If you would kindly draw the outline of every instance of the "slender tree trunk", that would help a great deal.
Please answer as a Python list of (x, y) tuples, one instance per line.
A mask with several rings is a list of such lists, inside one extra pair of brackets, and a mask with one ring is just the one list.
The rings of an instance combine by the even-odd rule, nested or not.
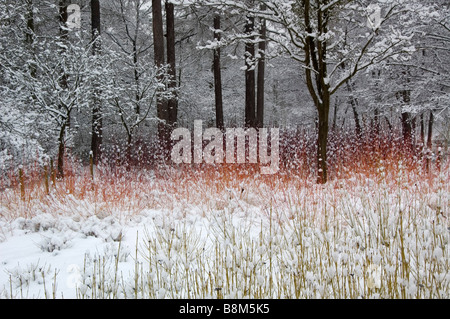
[(167, 105), (169, 114), (169, 125), (172, 129), (176, 126), (178, 114), (178, 101), (176, 93), (177, 83), (176, 79), (177, 77), (176, 65), (175, 42), (175, 21), (174, 4), (166, 0), (166, 17), (167, 39), (167, 62), (169, 65), (169, 72), (170, 78), (169, 82), (168, 87), (172, 92), (172, 98), (170, 98)]
[(58, 139), (58, 147), (57, 168), (57, 177), (60, 178), (64, 178), (64, 166), (65, 146), (65, 133), (67, 125), (67, 121), (61, 126)]
[(409, 112), (402, 112), (401, 116), (402, 130), (403, 139), (406, 146), (411, 147), (412, 143), (412, 128), (410, 122), (411, 121)]
[[(326, 42), (316, 41), (312, 31), (312, 24), (311, 19), (314, 15), (311, 14), (311, 5), (309, 0), (303, 1), (305, 27), (308, 34), (305, 40), (305, 49), (304, 47), (306, 65), (305, 69), (306, 81), (307, 87), (317, 109), (318, 115), (318, 120), (317, 127), (318, 131), (317, 150), (317, 167), (318, 169), (317, 182), (323, 184), (327, 182), (328, 178), (327, 151), (329, 115), (331, 93), (330, 92), (330, 86), (327, 80), (328, 76), (327, 71), (327, 46)], [(328, 21), (328, 10), (317, 10), (317, 16), (318, 36), (328, 33), (327, 25)], [(328, 4), (328, 1), (324, 1), (323, 5)]]
[[(62, 119), (63, 123), (60, 128), (60, 131), (58, 139), (58, 146), (57, 169), (57, 174), (58, 178), (64, 178), (64, 167), (65, 145), (65, 134), (66, 128), (70, 128), (70, 113), (68, 109), (65, 115), (67, 117)], [(67, 11), (67, 0), (60, 0), (59, 3), (59, 36), (61, 41), (63, 42), (67, 41), (68, 34), (67, 25), (67, 20), (68, 16)], [(62, 74), (59, 80), (59, 84), (62, 90), (67, 89), (68, 85), (68, 78), (66, 73), (64, 69), (61, 69)], [(60, 54), (63, 55), (67, 52), (62, 48)], [(65, 108), (64, 105), (59, 105), (59, 109), (62, 110)]]
[[(412, 120), (409, 112), (406, 112), (402, 111), (401, 116), (402, 130), (403, 140), (405, 144), (408, 148), (412, 149), (413, 144), (412, 131), (412, 126), (411, 122)], [(407, 105), (410, 103), (410, 92), (409, 90), (405, 90), (401, 92), (404, 104)]]
[(428, 125), (427, 142), (427, 146), (428, 150), (431, 150), (432, 148), (432, 141), (433, 129), (434, 117), (433, 112), (431, 109), (430, 112)]
[(245, 33), (248, 37), (245, 46), (245, 64), (246, 68), (245, 73), (245, 127), (255, 127), (256, 122), (255, 95), (255, 45), (252, 41), (254, 40), (254, 37), (250, 35), (254, 32), (254, 17), (247, 16), (247, 20), (245, 26)]
[(358, 104), (358, 100), (354, 97), (353, 92), (354, 90), (353, 83), (348, 82), (346, 83), (347, 89), (349, 93), (349, 99), (350, 103), (353, 113), (355, 124), (355, 131), (358, 139), (362, 139), (362, 129), (359, 118), (357, 110)]
[(126, 169), (127, 171), (131, 169), (132, 161), (131, 163), (132, 158), (132, 154), (133, 146), (132, 147), (133, 139), (133, 132), (128, 132), (127, 135), (127, 139), (126, 154), (125, 163)]
[(135, 96), (135, 113), (138, 117), (139, 116), (141, 112), (141, 108), (140, 104), (141, 102), (140, 89), (140, 78), (138, 68), (139, 58), (138, 54), (137, 39), (137, 30), (136, 32), (136, 36), (131, 40), (132, 44), (133, 52), (133, 71), (134, 77), (135, 91), (136, 89)]
[(422, 148), (423, 148), (425, 141), (425, 134), (424, 119), (424, 115), (422, 112), (420, 115), (420, 143)]
[[(94, 83), (94, 92), (92, 112), (92, 126), (91, 149), (92, 156), (94, 164), (97, 164), (101, 156), (102, 137), (103, 129), (102, 116), (101, 101), (99, 97), (100, 92), (96, 83)], [(100, 54), (101, 47), (100, 38), (101, 29), (100, 6), (99, 0), (91, 0), (91, 17), (92, 39), (93, 43), (92, 48), (92, 54), (95, 56)]]
[(375, 133), (377, 137), (379, 137), (381, 130), (380, 126), (379, 109), (376, 107), (374, 111), (374, 119)]
[(175, 23), (174, 8), (174, 4), (166, 0), (165, 5), (166, 15), (167, 49), (167, 62), (169, 66), (168, 72), (170, 76), (170, 79), (168, 85), (168, 89), (172, 91), (172, 97), (168, 101), (168, 124), (172, 130), (175, 126), (177, 121), (178, 107), (178, 100), (176, 94), (176, 89), (177, 85), (176, 80), (176, 64), (175, 41)]
[[(60, 0), (59, 3), (59, 37), (61, 42), (66, 42), (68, 37), (67, 21), (68, 17), (67, 8), (67, 0)], [(68, 79), (64, 69), (63, 68), (62, 73), (60, 80), (60, 85), (62, 89), (67, 88), (67, 81)], [(63, 46), (60, 51), (61, 55), (64, 55), (66, 51)]]
[[(256, 114), (256, 120), (258, 129), (264, 127), (264, 106), (265, 84), (265, 65), (266, 41), (266, 34), (267, 30), (266, 25), (266, 20), (262, 18), (261, 25), (260, 34), (261, 42), (259, 42), (258, 49), (260, 57), (258, 61), (257, 86)], [(262, 11), (266, 10), (266, 5), (261, 3), (261, 9)]]
[(59, 0), (59, 20), (60, 24), (59, 29), (60, 37), (66, 39), (68, 34), (67, 25), (66, 25), (68, 17), (67, 8), (68, 4), (68, 0)]
[[(164, 46), (163, 23), (161, 0), (152, 0), (152, 14), (153, 20), (152, 25), (153, 29), (154, 49), (154, 60), (157, 68), (161, 68), (165, 65), (164, 56)], [(157, 94), (157, 116), (159, 121), (158, 124), (158, 133), (159, 145), (165, 159), (167, 153), (168, 133), (167, 127), (169, 118), (169, 114), (167, 106), (167, 101), (163, 98), (161, 94)], [(163, 75), (160, 73), (159, 80), (163, 80)]]
[(434, 111), (430, 110), (429, 120), (428, 123), (427, 142), (426, 149), (427, 147), (426, 153), (427, 151), (426, 164), (426, 169), (428, 173), (430, 170), (430, 166), (432, 150), (432, 143), (433, 127), (434, 117), (433, 112)]
[(91, 0), (91, 28), (92, 32), (93, 50), (93, 54), (95, 55), (99, 54), (101, 49), (101, 44), (99, 40), (98, 42), (98, 39), (101, 33), (101, 22), (100, 1), (98, 0)]
[[(27, 13), (26, 20), (27, 18), (26, 40), (27, 46), (28, 46), (31, 53), (34, 53), (35, 32), (35, 28), (34, 9), (33, 0), (28, 0), (26, 1), (27, 9)], [(32, 62), (29, 67), (30, 73), (33, 78), (35, 79), (37, 70), (34, 62)]]
[(337, 115), (339, 100), (337, 96), (335, 99), (333, 115), (332, 127), (332, 131), (335, 132), (336, 132), (337, 127)]
[(322, 103), (318, 110), (318, 147), (317, 151), (318, 163), (318, 174), (317, 183), (323, 184), (327, 182), (328, 178), (328, 168), (327, 148), (329, 128), (329, 115), (330, 103), (329, 99), (325, 97), (323, 105)]
[(27, 11), (26, 18), (27, 22), (26, 41), (30, 46), (34, 43), (34, 34), (35, 30), (34, 15), (34, 11), (33, 0), (26, 0)]
[[(214, 78), (215, 100), (216, 125), (216, 127), (222, 130), (224, 129), (223, 106), (222, 86), (221, 67), (221, 51), (219, 46), (214, 49), (213, 68)], [(216, 14), (214, 17), (214, 30), (220, 30), (221, 26), (221, 22), (220, 15)], [(221, 36), (220, 32), (216, 31), (214, 33), (214, 38), (218, 43), (221, 39)]]

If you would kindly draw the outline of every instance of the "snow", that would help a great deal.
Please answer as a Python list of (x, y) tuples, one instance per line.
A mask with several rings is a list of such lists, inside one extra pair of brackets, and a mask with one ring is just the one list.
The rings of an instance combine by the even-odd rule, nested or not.
[[(103, 209), (104, 204), (87, 199), (81, 200), (70, 194), (64, 196), (58, 204), (32, 202), (34, 212), (31, 216), (6, 218), (8, 209), (6, 200), (0, 201), (0, 298), (128, 298), (136, 293), (135, 287), (139, 286), (139, 298), (215, 298), (219, 292), (228, 298), (270, 297), (325, 298), (333, 297), (337, 287), (344, 285), (353, 298), (366, 296), (384, 298), (389, 297), (386, 286), (396, 284), (410, 297), (448, 297), (448, 228), (445, 219), (438, 219), (436, 212), (445, 207), (449, 192), (438, 178), (433, 187), (426, 183), (415, 183), (413, 188), (402, 182), (390, 183), (354, 176), (348, 179), (334, 181), (324, 186), (307, 186), (255, 184), (255, 180), (245, 180), (214, 197), (211, 188), (201, 183), (190, 185), (190, 200), (172, 197), (159, 191), (154, 183), (147, 195), (160, 198), (168, 207), (146, 208), (131, 212), (123, 208), (134, 204), (125, 200), (122, 208)], [(409, 280), (404, 277), (404, 262), (408, 264)], [(371, 277), (370, 272), (377, 275), (382, 271), (381, 279)], [(294, 281), (301, 285), (301, 291), (295, 288)], [(422, 286), (431, 288), (425, 292)]]

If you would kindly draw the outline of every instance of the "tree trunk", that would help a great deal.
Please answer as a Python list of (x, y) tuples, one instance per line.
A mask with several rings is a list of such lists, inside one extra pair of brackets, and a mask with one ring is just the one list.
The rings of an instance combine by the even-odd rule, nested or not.
[(433, 127), (434, 117), (433, 112), (431, 109), (430, 112), (428, 126), (427, 144), (428, 151), (429, 149), (431, 152), (432, 147), (432, 143)]
[(178, 108), (178, 102), (175, 90), (177, 86), (176, 79), (176, 65), (175, 42), (175, 25), (174, 8), (174, 4), (169, 2), (166, 0), (165, 5), (166, 15), (167, 49), (167, 63), (169, 64), (169, 68), (168, 72), (170, 76), (170, 79), (168, 84), (168, 88), (172, 93), (172, 97), (168, 101), (168, 124), (172, 130), (176, 124), (177, 120)]
[[(65, 134), (66, 128), (70, 127), (70, 113), (67, 109), (65, 116), (67, 117), (62, 119), (63, 123), (61, 125), (58, 140), (57, 170), (57, 178), (64, 178), (64, 166), (65, 144)], [(63, 42), (67, 41), (68, 34), (67, 25), (67, 0), (60, 0), (59, 3), (59, 36), (61, 41)], [(64, 69), (61, 69), (62, 74), (59, 80), (59, 84), (62, 90), (66, 89), (68, 85), (68, 78), (66, 73)], [(61, 55), (65, 55), (65, 50), (64, 47), (61, 51)], [(59, 109), (63, 111), (64, 105), (60, 104)]]
[(433, 112), (434, 111), (430, 110), (429, 120), (428, 124), (427, 141), (427, 148), (426, 153), (427, 151), (426, 162), (426, 169), (428, 173), (430, 170), (430, 166), (432, 150), (432, 143), (433, 127), (434, 117)]
[(354, 117), (355, 125), (355, 130), (357, 138), (360, 139), (362, 138), (362, 129), (357, 111), (358, 101), (353, 95), (353, 87), (354, 87), (353, 83), (347, 82), (346, 84), (348, 92), (349, 92), (349, 97), (350, 105), (351, 105)]
[[(102, 136), (103, 129), (102, 122), (102, 116), (101, 101), (98, 96), (99, 96), (100, 92), (96, 83), (94, 83), (94, 92), (92, 114), (92, 125), (91, 148), (93, 162), (96, 166), (101, 156)], [(100, 38), (99, 38), (101, 31), (100, 6), (99, 0), (91, 0), (91, 17), (92, 39), (93, 43), (92, 48), (92, 54), (95, 56), (100, 54), (101, 47)]]
[[(154, 49), (154, 60), (157, 68), (161, 68), (165, 65), (164, 58), (164, 43), (163, 26), (162, 9), (161, 0), (152, 0), (152, 14), (153, 20), (152, 25), (153, 29)], [(157, 105), (158, 129), (158, 137), (160, 149), (162, 152), (163, 157), (165, 157), (167, 151), (168, 135), (168, 131), (167, 126), (169, 118), (169, 114), (167, 106), (167, 101), (165, 101), (161, 94), (157, 94)], [(163, 73), (159, 75), (159, 80), (162, 81), (163, 77)]]
[(326, 96), (323, 102), (318, 109), (318, 141), (317, 146), (318, 170), (317, 183), (323, 184), (327, 182), (328, 178), (327, 151), (327, 147), (329, 128), (329, 117), (330, 101)]
[(64, 166), (65, 146), (65, 135), (66, 125), (67, 121), (61, 126), (58, 139), (58, 147), (57, 168), (57, 177), (61, 179), (64, 178)]
[[(61, 41), (62, 42), (66, 42), (68, 37), (67, 21), (68, 17), (67, 10), (67, 0), (60, 0), (59, 3), (59, 37)], [(67, 74), (65, 74), (65, 70), (61, 70), (62, 74), (60, 80), (60, 85), (62, 89), (67, 88), (67, 80), (68, 82)], [(61, 55), (65, 54), (65, 49), (61, 47)]]
[(139, 86), (140, 78), (138, 68), (139, 57), (138, 57), (137, 36), (137, 30), (136, 33), (135, 37), (131, 40), (132, 44), (133, 52), (133, 71), (134, 77), (135, 91), (136, 89), (135, 96), (135, 113), (139, 118), (139, 116), (141, 112), (140, 102), (141, 98), (140, 93), (140, 84)]
[(27, 11), (26, 14), (27, 25), (26, 36), (26, 42), (31, 46), (33, 45), (34, 41), (34, 33), (35, 29), (34, 18), (34, 11), (33, 0), (26, 0)]
[(92, 32), (93, 50), (93, 54), (96, 55), (100, 53), (101, 45), (100, 41), (98, 41), (98, 39), (101, 33), (101, 25), (100, 8), (100, 4), (99, 0), (91, 0), (91, 28)]
[[(35, 35), (35, 28), (34, 9), (33, 0), (28, 0), (26, 1), (27, 9), (27, 13), (26, 20), (27, 18), (26, 40), (27, 46), (28, 46), (31, 53), (33, 53), (34, 49)], [(36, 77), (36, 73), (37, 71), (36, 66), (34, 62), (32, 62), (29, 67), (30, 73), (30, 75), (34, 78)]]
[[(330, 100), (331, 94), (327, 71), (327, 46), (326, 42), (316, 41), (313, 32), (311, 19), (314, 15), (311, 12), (310, 0), (303, 1), (304, 15), (304, 19), (307, 35), (304, 48), (305, 56), (305, 71), (307, 87), (318, 112), (318, 118), (317, 163), (318, 172), (317, 179), (317, 183), (323, 184), (327, 182), (328, 178), (327, 153), (328, 130), (329, 118)], [(328, 32), (327, 26), (328, 20), (328, 9), (317, 11), (317, 20), (318, 32), (317, 37)], [(329, 4), (326, 0), (323, 5)]]
[[(224, 130), (223, 107), (222, 85), (221, 70), (221, 51), (219, 46), (214, 49), (213, 68), (214, 78), (215, 100), (216, 125), (220, 130)], [(214, 30), (220, 30), (221, 26), (221, 22), (220, 15), (217, 13), (214, 17)], [(214, 38), (218, 43), (221, 39), (221, 35), (220, 32), (214, 31)]]
[[(409, 112), (406, 112), (402, 111), (401, 115), (402, 131), (403, 139), (405, 146), (409, 148), (410, 149), (412, 149), (413, 145), (412, 130), (411, 117)], [(410, 92), (409, 90), (405, 90), (401, 92), (404, 104), (407, 105), (410, 103)]]
[(248, 37), (245, 46), (245, 64), (246, 68), (245, 73), (245, 127), (255, 127), (256, 121), (255, 98), (255, 67), (254, 63), (255, 53), (255, 46), (253, 42), (254, 37), (250, 35), (254, 32), (254, 17), (247, 16), (247, 20), (245, 26), (245, 33)]
[(132, 144), (133, 134), (132, 132), (128, 132), (127, 137), (126, 153), (125, 162), (126, 169), (127, 171), (131, 169), (132, 162), (132, 152), (133, 148)]
[(377, 139), (380, 135), (381, 130), (380, 123), (380, 117), (378, 108), (376, 107), (374, 111), (374, 120), (375, 132)]
[[(261, 24), (260, 35), (261, 41), (258, 46), (259, 52), (260, 57), (258, 61), (257, 86), (256, 114), (256, 120), (258, 129), (264, 127), (264, 104), (265, 82), (265, 62), (266, 40), (266, 20), (262, 18)], [(262, 11), (266, 10), (266, 5), (261, 3), (261, 9)]]
[(337, 115), (339, 100), (337, 96), (335, 99), (333, 115), (332, 127), (332, 131), (336, 133), (337, 127)]
[(59, 34), (61, 39), (67, 39), (68, 34), (67, 25), (66, 26), (67, 22), (68, 15), (67, 11), (68, 1), (66, 0), (59, 0), (59, 20), (60, 24), (59, 29)]
[(424, 115), (422, 112), (420, 115), (420, 139), (421, 147), (423, 148), (425, 140), (425, 136), (424, 119)]

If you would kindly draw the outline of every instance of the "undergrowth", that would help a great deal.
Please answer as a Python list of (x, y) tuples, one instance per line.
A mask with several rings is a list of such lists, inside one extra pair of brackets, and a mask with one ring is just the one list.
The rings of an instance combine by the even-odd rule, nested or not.
[[(65, 179), (59, 180), (44, 175), (38, 165), (24, 169), (25, 186), (23, 191), (14, 171), (9, 172), (9, 179), (0, 195), (0, 218), (8, 224), (20, 218), (29, 220), (41, 214), (75, 217), (79, 220), (87, 220), (92, 216), (115, 218), (122, 225), (149, 210), (161, 211), (161, 218), (154, 218), (137, 237), (134, 252), (121, 247), (122, 233), (113, 237), (114, 248), (103, 255), (85, 255), (80, 280), (74, 289), (78, 298), (449, 298), (449, 276), (448, 165), (444, 159), (421, 150), (407, 150), (395, 139), (370, 141), (356, 145), (345, 137), (337, 138), (330, 147), (330, 180), (325, 186), (314, 183), (315, 170), (310, 161), (315, 148), (293, 133), (291, 142), (299, 138), (296, 149), (282, 143), (282, 164), (278, 173), (273, 175), (260, 175), (258, 165), (192, 165), (177, 166), (160, 163), (152, 167), (119, 165), (103, 162), (96, 166), (92, 176), (89, 167), (71, 159), (67, 159)], [(55, 280), (33, 270), (33, 275), (11, 273), (11, 283), (4, 296), (21, 297), (18, 293), (30, 279), (49, 283)], [(43, 249), (49, 251), (55, 249), (55, 240), (41, 242)], [(201, 227), (190, 219), (196, 214), (202, 221)], [(133, 268), (120, 267), (132, 259)], [(58, 295), (45, 289), (45, 297)], [(1, 231), (6, 239), (7, 227)]]

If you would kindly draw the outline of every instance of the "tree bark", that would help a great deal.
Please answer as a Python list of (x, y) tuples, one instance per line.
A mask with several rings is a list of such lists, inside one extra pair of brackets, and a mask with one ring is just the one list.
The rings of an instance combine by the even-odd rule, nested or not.
[[(153, 20), (152, 24), (154, 44), (154, 58), (155, 66), (159, 69), (163, 67), (165, 63), (164, 58), (164, 41), (163, 26), (162, 9), (161, 0), (152, 0), (152, 14)], [(169, 114), (167, 106), (167, 102), (162, 96), (160, 92), (157, 96), (157, 107), (158, 127), (158, 137), (160, 149), (163, 153), (164, 158), (167, 152), (168, 134), (167, 126), (169, 118)], [(164, 76), (159, 70), (159, 79), (161, 82)]]
[(92, 32), (93, 50), (93, 54), (96, 55), (100, 53), (101, 45), (100, 41), (97, 41), (101, 33), (101, 19), (100, 4), (99, 0), (91, 0), (91, 28)]
[(175, 25), (174, 8), (174, 4), (166, 0), (165, 5), (166, 15), (167, 49), (167, 62), (169, 66), (168, 72), (170, 77), (168, 85), (168, 89), (172, 91), (172, 97), (168, 101), (168, 124), (172, 130), (175, 126), (177, 121), (178, 107), (178, 100), (176, 94), (176, 89), (177, 85), (176, 80), (176, 64), (175, 41)]
[[(220, 129), (220, 130), (224, 130), (223, 107), (222, 85), (221, 68), (221, 51), (219, 46), (214, 49), (213, 66), (214, 79), (215, 99), (216, 127)], [(220, 15), (216, 14), (214, 17), (214, 30), (220, 30), (221, 26), (221, 22)], [(221, 39), (221, 35), (220, 32), (214, 31), (214, 38), (218, 43)]]
[[(57, 178), (64, 178), (64, 167), (65, 145), (65, 134), (66, 128), (70, 128), (70, 113), (67, 109), (66, 115), (65, 113), (66, 118), (61, 118), (62, 122), (58, 139), (57, 171)], [(67, 11), (67, 0), (59, 0), (59, 36), (61, 41), (63, 42), (67, 41), (68, 34), (67, 25), (67, 20), (68, 16)], [(62, 90), (67, 89), (68, 85), (68, 78), (66, 73), (64, 69), (61, 69), (62, 74), (59, 80), (59, 84)], [(65, 55), (65, 49), (61, 49), (61, 55)], [(58, 109), (62, 110), (65, 106), (60, 104)]]
[(433, 112), (434, 111), (430, 110), (429, 120), (428, 123), (427, 142), (427, 148), (426, 153), (427, 151), (426, 162), (426, 169), (428, 173), (430, 170), (430, 166), (432, 150), (432, 143), (433, 127), (434, 117)]
[[(257, 86), (256, 111), (256, 120), (258, 129), (264, 127), (264, 106), (265, 84), (265, 73), (266, 35), (267, 29), (266, 24), (266, 20), (262, 18), (261, 22), (260, 37), (261, 41), (258, 46), (259, 52), (260, 57), (258, 61)], [(262, 11), (266, 10), (266, 5), (261, 3), (261, 9)]]
[[(62, 42), (68, 41), (67, 40), (68, 36), (67, 21), (68, 17), (67, 10), (67, 0), (60, 0), (59, 3), (59, 37), (61, 41)], [(67, 87), (67, 79), (68, 81), (67, 75), (64, 70), (62, 70), (62, 74), (60, 80), (60, 85), (63, 89)], [(63, 47), (61, 50), (61, 54), (65, 54), (65, 50)]]
[(60, 129), (58, 140), (58, 147), (57, 168), (57, 177), (62, 179), (63, 177), (64, 179), (64, 166), (65, 146), (65, 133), (67, 125), (67, 119), (62, 125)]
[(255, 127), (256, 125), (255, 93), (255, 67), (254, 62), (255, 54), (255, 44), (253, 43), (254, 37), (250, 35), (254, 32), (254, 17), (247, 16), (247, 20), (245, 26), (245, 31), (244, 31), (248, 38), (245, 45), (245, 64), (246, 68), (245, 73), (245, 127)]
[(423, 148), (425, 141), (425, 136), (424, 119), (424, 115), (422, 112), (420, 115), (420, 139), (421, 147)]
[(333, 116), (332, 127), (332, 131), (336, 133), (337, 131), (337, 114), (339, 101), (338, 97), (335, 98), (334, 109)]
[[(29, 48), (30, 52), (34, 53), (32, 52), (34, 51), (35, 33), (35, 28), (34, 9), (33, 0), (27, 0), (26, 2), (27, 8), (26, 21), (27, 19), (26, 38), (26, 42)], [(37, 71), (36, 66), (34, 62), (29, 66), (30, 74), (33, 78), (36, 78), (36, 73)]]
[(349, 93), (349, 98), (350, 104), (352, 108), (355, 124), (355, 130), (357, 138), (360, 139), (362, 138), (362, 128), (359, 119), (358, 113), (357, 111), (358, 101), (353, 95), (353, 91), (354, 87), (352, 82), (351, 84), (350, 81), (346, 83), (347, 89)]
[[(304, 48), (305, 56), (305, 71), (307, 87), (318, 112), (318, 123), (317, 127), (318, 131), (317, 150), (317, 166), (318, 170), (317, 179), (317, 183), (324, 184), (328, 181), (327, 149), (329, 114), (331, 93), (329, 84), (327, 80), (327, 47), (326, 42), (316, 41), (312, 31), (311, 14), (310, 0), (303, 1), (304, 15), (304, 19), (307, 35)], [(317, 12), (318, 37), (322, 34), (327, 34), (328, 10), (324, 9)], [(329, 2), (326, 0), (324, 6)]]
[[(412, 120), (409, 112), (404, 112), (403, 109), (401, 115), (402, 131), (403, 139), (405, 146), (409, 148), (410, 149), (412, 149), (413, 145), (413, 135), (411, 120)], [(407, 105), (410, 103), (410, 92), (409, 90), (405, 90), (401, 92), (401, 95), (403, 99), (404, 104)]]
[[(96, 166), (101, 156), (102, 136), (103, 131), (102, 114), (101, 101), (98, 96), (100, 92), (96, 83), (94, 83), (94, 91), (92, 113), (92, 125), (91, 148), (93, 162)], [(91, 18), (92, 40), (92, 54), (95, 56), (100, 54), (101, 47), (100, 38), (101, 28), (100, 5), (99, 0), (91, 0)]]
[(433, 112), (431, 109), (430, 112), (428, 126), (427, 142), (427, 146), (428, 150), (431, 150), (432, 148), (432, 143), (433, 127), (434, 117)]
[(322, 105), (319, 110), (318, 129), (318, 154), (317, 152), (318, 160), (318, 172), (317, 183), (323, 184), (327, 182), (328, 178), (327, 151), (328, 133), (329, 131), (328, 126), (329, 102), (327, 107), (326, 103)]
[(379, 137), (381, 130), (381, 128), (379, 110), (377, 106), (374, 110), (374, 121), (375, 133), (377, 137)]

